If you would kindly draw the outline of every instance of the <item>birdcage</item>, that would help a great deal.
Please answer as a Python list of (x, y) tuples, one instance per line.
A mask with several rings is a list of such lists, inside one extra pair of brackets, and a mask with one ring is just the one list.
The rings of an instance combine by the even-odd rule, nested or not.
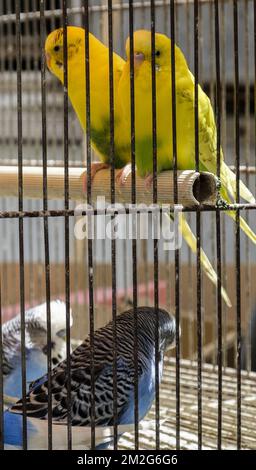
[[(49, 383), (47, 424), (42, 442), (48, 448), (75, 449), (72, 409), (72, 352), (90, 333), (91, 399), (91, 420), (84, 446), (93, 449), (98, 445), (94, 392), (97, 379), (94, 338), (96, 330), (113, 320), (113, 436), (109, 447), (116, 449), (256, 449), (255, 420), (255, 346), (254, 315), (256, 262), (254, 245), (241, 229), (240, 214), (255, 232), (254, 201), (245, 202), (239, 179), (255, 194), (255, 40), (256, 8), (253, 0), (170, 0), (132, 1), (76, 0), (6, 1), (0, 2), (0, 86), (1, 146), (0, 175), (1, 293), (0, 297), (1, 421), (1, 448), (5, 446), (4, 414), (6, 402), (11, 407), (20, 398), (23, 427), (21, 449), (30, 448), (28, 403), (26, 399), (28, 376), (26, 311), (45, 303), (46, 342), (44, 347), (46, 379)], [(138, 145), (137, 74), (133, 57), (137, 52), (134, 31), (147, 30), (151, 35), (148, 76), (151, 90), (152, 131), (151, 146), (153, 175), (146, 186), (145, 178), (136, 172)], [(108, 47), (108, 79), (97, 83), (100, 96), (108, 95), (109, 125), (102, 138), (106, 140), (109, 168), (92, 174), (91, 163), (100, 159), (94, 142), (91, 62), (89, 32)], [(135, 365), (133, 412), (129, 430), (121, 431), (117, 405), (119, 390), (117, 363), (118, 337), (116, 327), (120, 313), (133, 310), (134, 328), (133, 360)], [(57, 299), (65, 303), (63, 323), (67, 378), (67, 411), (65, 417), (66, 440), (56, 444), (56, 432), (52, 404), (52, 342), (52, 301)], [(138, 311), (141, 306), (151, 307), (156, 317), (154, 401), (145, 417), (140, 417), (140, 386), (138, 364)], [(127, 114), (130, 125), (129, 144), (130, 173), (119, 183), (117, 163), (118, 134), (115, 125), (117, 94), (115, 90), (113, 52), (130, 63), (128, 92), (130, 99)], [(86, 78), (84, 112), (86, 126), (83, 130), (69, 97), (70, 87), (68, 25), (84, 28), (84, 73)], [(179, 76), (174, 43), (179, 46), (194, 77), (191, 92), (192, 124), (188, 114), (183, 115), (185, 141), (189, 122), (194, 130), (193, 167), (180, 166), (179, 100), (186, 100), (186, 89), (177, 94)], [(5, 390), (5, 323), (20, 314), (20, 344), (19, 367), (22, 394), (14, 399)], [(172, 99), (159, 118), (159, 74), (164, 67), (156, 55), (156, 31), (171, 37), (169, 83), (165, 83)], [(159, 379), (159, 307), (175, 316), (176, 333), (173, 342), (176, 348), (164, 355), (163, 378)], [(63, 29), (63, 84), (51, 73), (45, 50), (45, 38), (58, 27)], [(185, 242), (178, 244), (166, 241), (163, 228), (170, 228), (165, 215), (172, 213), (177, 223), (182, 212), (195, 234), (194, 254)], [(167, 120), (171, 115), (172, 165), (159, 173), (157, 163), (162, 148), (157, 135), (159, 119)], [(205, 148), (201, 128), (213, 125), (215, 165), (203, 165)], [(228, 189), (233, 191), (234, 199), (223, 202), (221, 189), (226, 182), (221, 172), (222, 150), (226, 163), (236, 176)], [(217, 275), (214, 283), (203, 271), (201, 249), (205, 251)], [(210, 111), (202, 110), (203, 91), (211, 99), (216, 125)], [(125, 42), (130, 36), (130, 48), (125, 59)], [(175, 225), (174, 239), (182, 240)]]

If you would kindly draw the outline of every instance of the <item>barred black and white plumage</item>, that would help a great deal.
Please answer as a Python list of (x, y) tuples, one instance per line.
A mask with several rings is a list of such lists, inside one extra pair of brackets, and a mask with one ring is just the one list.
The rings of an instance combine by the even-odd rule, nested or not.
[[(29, 309), (25, 313), (25, 343), (26, 365), (26, 378), (28, 384), (47, 371), (47, 332), (46, 305), (45, 303)], [(21, 380), (21, 317), (18, 315), (2, 325), (3, 362), (4, 392), (7, 396), (16, 397), (21, 396), (22, 391)], [(53, 367), (66, 358), (66, 345), (63, 336), (66, 324), (66, 304), (58, 299), (50, 303), (51, 317), (51, 358)]]
[[(134, 419), (134, 313), (132, 309), (118, 316), (116, 321), (117, 341), (117, 381), (118, 395), (117, 404), (119, 425), (133, 423)], [(95, 403), (95, 426), (111, 426), (113, 422), (113, 354), (114, 347), (113, 338), (113, 322), (94, 332)], [(154, 308), (146, 307), (138, 307), (138, 366), (139, 400), (139, 419), (142, 419), (150, 408), (155, 394), (155, 348), (156, 326), (157, 317)], [(90, 338), (88, 337), (71, 355), (71, 368), (70, 372), (72, 401), (71, 406), (71, 420), (73, 426), (89, 426), (91, 409), (91, 361)], [(67, 364), (65, 360), (52, 371), (52, 410), (53, 422), (67, 422)], [(48, 384), (46, 376), (39, 379), (32, 384), (28, 393), (26, 407), (28, 417), (42, 418), (47, 419), (48, 413)], [(163, 358), (166, 348), (175, 342), (175, 319), (164, 310), (158, 309), (159, 329), (159, 363), (160, 379), (162, 374)], [(21, 413), (22, 405), (21, 400), (11, 410), (12, 412)]]

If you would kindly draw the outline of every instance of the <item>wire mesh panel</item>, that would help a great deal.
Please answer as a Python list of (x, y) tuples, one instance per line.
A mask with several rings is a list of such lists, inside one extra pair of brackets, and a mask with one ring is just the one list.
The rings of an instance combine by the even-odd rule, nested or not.
[[(90, 1), (74, 0), (0, 2), (0, 120), (1, 124), (0, 209), (1, 258), (0, 281), (0, 395), (1, 399), (0, 430), (2, 448), (93, 449), (155, 449), (256, 448), (252, 418), (245, 427), (243, 420), (255, 412), (251, 389), (255, 384), (255, 289), (254, 285), (256, 229), (255, 216), (255, 40), (256, 8), (253, 0)], [(16, 418), (20, 436), (10, 431)]]

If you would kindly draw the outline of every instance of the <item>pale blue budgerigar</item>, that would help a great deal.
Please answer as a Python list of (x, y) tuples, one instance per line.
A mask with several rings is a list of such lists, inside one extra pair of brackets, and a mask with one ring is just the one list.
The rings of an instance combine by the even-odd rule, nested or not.
[[(25, 312), (25, 341), (27, 393), (29, 389), (29, 384), (47, 372), (47, 335), (46, 302), (30, 309)], [(20, 397), (22, 393), (21, 358), (21, 317), (18, 315), (2, 325), (3, 365), (4, 393), (10, 397)], [(66, 343), (64, 339), (66, 323), (66, 303), (59, 300), (50, 301), (51, 321), (51, 352), (52, 368), (66, 358)], [(72, 313), (70, 312), (71, 325), (72, 323)]]
[[(150, 409), (155, 396), (155, 340), (157, 315), (159, 322), (159, 381), (162, 376), (164, 354), (167, 348), (173, 346), (175, 342), (175, 319), (164, 310), (158, 309), (158, 316), (152, 307), (138, 307), (138, 382), (139, 404), (139, 420), (142, 420)], [(113, 321), (104, 326), (94, 333), (95, 405), (96, 444), (98, 449), (113, 441), (113, 353), (114, 349), (113, 336)], [(134, 311), (130, 309), (118, 316), (116, 321), (117, 343), (117, 381), (118, 395), (117, 399), (118, 433), (120, 434), (126, 430), (133, 431), (134, 419), (134, 388), (135, 378), (134, 355)], [(73, 448), (90, 446), (91, 426), (91, 357), (90, 340), (88, 336), (82, 344), (71, 353), (71, 367), (70, 371), (71, 383), (71, 416)], [(47, 375), (32, 383), (26, 398), (26, 404), (28, 428), (28, 448), (33, 449), (47, 448), (48, 387)], [(53, 448), (65, 448), (67, 436), (67, 364), (65, 360), (53, 370), (51, 375), (52, 393)], [(14, 446), (21, 449), (22, 443), (22, 401), (20, 400), (4, 414), (4, 437), (5, 447)]]

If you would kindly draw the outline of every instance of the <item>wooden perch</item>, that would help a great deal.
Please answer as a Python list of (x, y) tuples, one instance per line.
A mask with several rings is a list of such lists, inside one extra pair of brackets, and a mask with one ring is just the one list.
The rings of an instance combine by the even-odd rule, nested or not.
[[(178, 172), (178, 203), (186, 207), (191, 207), (200, 204), (215, 205), (217, 193), (217, 179), (213, 174), (205, 172), (199, 173), (190, 170)], [(23, 194), (24, 198), (42, 198), (43, 192), (43, 171), (42, 167), (23, 167)], [(0, 196), (18, 196), (18, 167), (10, 166), (0, 166)], [(64, 168), (54, 167), (48, 167), (47, 171), (48, 193), (48, 199), (64, 199)], [(173, 204), (174, 198), (173, 172), (165, 171), (158, 175), (157, 181), (158, 187), (158, 202), (161, 204)], [(83, 177), (86, 172), (85, 168), (69, 168), (69, 193), (70, 199), (80, 201), (86, 199), (83, 190)], [(110, 170), (101, 170), (96, 175), (93, 181), (92, 190), (92, 198), (94, 202), (98, 196), (105, 196), (106, 201), (110, 202)], [(144, 180), (136, 175), (136, 185), (137, 203), (151, 204), (153, 188), (149, 191), (146, 190)], [(116, 201), (120, 203), (131, 203), (131, 174), (122, 187), (116, 185)]]

